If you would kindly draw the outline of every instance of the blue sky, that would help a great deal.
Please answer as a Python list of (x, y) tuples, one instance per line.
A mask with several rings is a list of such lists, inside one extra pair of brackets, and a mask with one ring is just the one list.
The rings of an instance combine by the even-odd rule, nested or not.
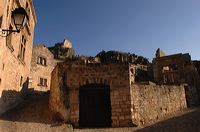
[(45, 43), (47, 46), (51, 46), (57, 42), (61, 42), (65, 38), (69, 39), (73, 44), (73, 46), (78, 54), (83, 55), (95, 55), (102, 50), (116, 50), (129, 52), (133, 52), (139, 55), (143, 55), (151, 60), (154, 56), (157, 48), (161, 48), (166, 54), (181, 53), (190, 53), (193, 59), (200, 59), (200, 0), (60, 0), (58, 1), (48, 0), (48, 2), (44, 0), (34, 0), (34, 2), (37, 18), (37, 22), (35, 30), (34, 44), (41, 44)]

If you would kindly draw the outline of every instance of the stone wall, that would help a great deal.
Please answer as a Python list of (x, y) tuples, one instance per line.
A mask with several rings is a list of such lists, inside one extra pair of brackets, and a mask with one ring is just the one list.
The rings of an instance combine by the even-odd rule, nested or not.
[(49, 106), (54, 115), (55, 118), (61, 119), (67, 122), (69, 122), (70, 113), (69, 102), (70, 102), (69, 97), (69, 90), (65, 82), (66, 82), (65, 78), (66, 80), (65, 74), (66, 76), (65, 70), (63, 66), (64, 65), (58, 64), (54, 69), (52, 73), (51, 80), (50, 94), (49, 101)]
[(199, 103), (199, 99), (198, 92), (196, 88), (196, 87), (188, 85), (185, 85), (186, 96), (187, 106), (189, 107), (193, 107), (198, 105)]
[(151, 121), (159, 120), (167, 115), (174, 113), (187, 107), (186, 103), (185, 90), (184, 86), (168, 85), (156, 85), (151, 83), (149, 84), (135, 84), (131, 85), (131, 103), (132, 107), (131, 109), (133, 122), (138, 125), (142, 125), (147, 123)]
[(194, 61), (193, 62), (193, 63), (196, 68), (199, 75), (200, 77), (200, 61), (196, 61), (198, 60)]
[(0, 99), (0, 114), (1, 114), (5, 112), (9, 109), (16, 107), (19, 103), (20, 102), (22, 101), (24, 96), (23, 93), (24, 92), (18, 92), (14, 90), (5, 90), (7, 91), (3, 91), (2, 94), (1, 98)]
[[(1, 0), (0, 3), (0, 17), (3, 16), (4, 9), (5, 1), (6, 0)], [(1, 24), (0, 26), (1, 28)]]
[(187, 107), (186, 100), (185, 90), (184, 86), (174, 85), (157, 85), (153, 83), (135, 83), (135, 76), (137, 69), (146, 69), (147, 67), (141, 65), (119, 64), (114, 63), (106, 64), (89, 64), (72, 62), (70, 63), (64, 62), (66, 63), (59, 63), (56, 67), (52, 73), (52, 82), (50, 92), (50, 97), (49, 104), (50, 108), (55, 116), (75, 126), (79, 126), (79, 88), (83, 86), (87, 86), (89, 84), (104, 84), (111, 87), (110, 88), (111, 113), (112, 127), (142, 125), (152, 121), (158, 120), (167, 115), (174, 113)]
[(110, 87), (111, 113), (112, 125), (114, 127), (124, 126), (128, 126), (132, 125), (131, 114), (130, 86), (129, 75), (129, 64), (103, 64), (105, 65), (97, 64), (75, 64), (77, 63), (66, 64), (60, 63), (62, 64), (58, 64), (52, 73), (52, 83), (50, 93), (50, 107), (54, 114), (61, 116), (61, 118), (71, 123), (75, 126), (79, 126), (79, 87), (89, 84), (102, 84), (109, 85)]

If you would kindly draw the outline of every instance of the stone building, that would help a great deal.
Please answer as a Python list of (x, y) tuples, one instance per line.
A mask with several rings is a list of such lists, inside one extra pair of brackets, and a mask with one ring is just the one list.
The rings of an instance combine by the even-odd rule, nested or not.
[(33, 46), (33, 50), (31, 62), (31, 71), (30, 76), (29, 87), (30, 89), (34, 89), (36, 91), (46, 91), (50, 90), (51, 80), (51, 73), (56, 65), (57, 63), (62, 62), (68, 59), (72, 59), (74, 55), (74, 51), (72, 45), (72, 43), (66, 39), (63, 39), (65, 40), (61, 43), (57, 43), (52, 47), (49, 48), (44, 45), (35, 45)]
[(0, 28), (3, 29), (15, 29), (13, 21), (11, 19), (11, 13), (15, 8), (19, 7), (23, 7), (26, 11), (29, 18), (28, 22), (25, 26), (20, 32), (21, 33), (12, 33), (6, 37), (4, 37), (0, 36), (0, 109), (0, 114), (11, 108), (15, 106), (20, 98), (20, 96), (23, 90), (27, 88), (29, 73), (30, 75), (30, 66), (32, 50), (34, 31), (34, 29), (36, 21), (36, 17), (34, 8), (32, 0), (1, 0), (0, 3)]
[(78, 127), (115, 127), (130, 126), (141, 125), (149, 122), (150, 121), (159, 119), (167, 115), (187, 107), (186, 102), (184, 85), (157, 85), (149, 81), (141, 82), (137, 78), (138, 71), (147, 69), (147, 65), (141, 65), (126, 63), (84, 63), (78, 60), (76, 61), (71, 61), (58, 64), (52, 72), (52, 83), (50, 91), (50, 95), (49, 106), (56, 118), (59, 118)]
[(165, 84), (179, 84), (186, 83), (187, 85), (187, 91), (185, 92), (189, 92), (187, 95), (189, 100), (188, 102), (189, 104), (187, 105), (195, 105), (199, 104), (199, 100), (198, 93), (200, 93), (200, 79), (197, 68), (195, 66), (191, 60), (191, 56), (188, 54), (182, 54), (182, 53), (165, 56), (166, 55), (161, 56), (157, 56), (159, 54), (160, 50), (157, 50), (156, 57), (156, 58), (153, 59), (153, 68), (154, 78), (155, 82)]
[(51, 72), (52, 72), (54, 68), (57, 63), (57, 61), (55, 60), (53, 55), (45, 45), (34, 45), (33, 47), (33, 51), (31, 61), (31, 71), (30, 75), (29, 88), (32, 88), (37, 91), (46, 91), (50, 90), (51, 78)]
[(165, 56), (165, 55), (164, 51), (160, 50), (160, 48), (158, 48), (156, 52), (156, 56), (155, 54), (156, 58), (157, 58)]
[(200, 77), (200, 61), (195, 60), (194, 62), (193, 60), (193, 63), (195, 66), (198, 72), (198, 73)]

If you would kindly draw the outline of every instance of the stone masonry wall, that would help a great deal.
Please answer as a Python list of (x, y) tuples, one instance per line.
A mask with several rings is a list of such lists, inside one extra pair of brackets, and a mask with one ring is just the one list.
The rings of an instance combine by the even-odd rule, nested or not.
[(128, 126), (132, 125), (131, 112), (130, 86), (129, 75), (129, 64), (107, 64), (103, 65), (97, 64), (96, 65), (92, 64), (74, 64), (76, 63), (68, 64), (64, 64), (62, 63), (57, 65), (52, 74), (52, 83), (50, 93), (50, 107), (54, 114), (58, 115), (62, 117), (62, 119), (68, 119), (67, 121), (71, 123), (75, 126), (79, 126), (79, 87), (89, 84), (105, 84), (110, 86), (111, 113), (112, 125), (114, 127), (124, 126)]
[[(12, 25), (14, 30), (14, 24), (11, 20), (11, 11), (16, 8), (21, 6), (25, 8), (27, 1), (27, 3), (32, 10), (30, 10), (29, 20), (27, 25), (19, 32), (21, 33), (13, 33), (12, 32), (10, 41), (5, 40), (8, 38), (4, 37), (0, 37), (0, 109), (0, 114), (13, 107), (18, 104), (19, 101), (22, 94), (25, 90), (23, 89), (27, 88), (27, 83), (29, 79), (28, 79), (30, 72), (30, 64), (32, 52), (33, 39), (34, 33), (34, 29), (36, 21), (35, 18), (35, 14), (34, 10), (32, 6), (32, 0), (16, 1), (18, 0), (3, 0), (4, 4), (3, 8), (0, 9), (0, 12), (3, 13), (2, 19), (2, 23), (1, 28), (4, 29), (9, 29), (9, 26)], [(26, 39), (25, 50), (24, 60), (23, 60), (19, 57), (22, 35)]]
[(65, 121), (69, 122), (70, 113), (69, 104), (69, 91), (67, 91), (68, 89), (65, 84), (65, 79), (64, 75), (66, 74), (63, 65), (59, 64), (54, 68), (54, 69), (52, 73), (51, 80), (50, 94), (49, 101), (49, 107), (53, 113), (55, 118), (61, 119)]
[[(0, 18), (3, 14), (4, 10), (5, 0), (1, 0), (0, 3)], [(1, 25), (0, 24), (0, 26), (1, 26)]]
[(75, 126), (79, 126), (79, 88), (88, 84), (102, 84), (109, 85), (110, 87), (111, 112), (112, 126), (114, 127), (127, 126), (138, 125), (142, 125), (152, 121), (158, 120), (165, 116), (176, 112), (187, 107), (186, 103), (185, 90), (184, 86), (174, 85), (157, 85), (153, 83), (135, 83), (134, 78), (135, 70), (142, 67), (138, 65), (120, 64), (78, 64), (74, 63), (62, 63), (58, 64), (52, 73), (52, 82), (50, 92), (50, 107), (55, 116), (59, 117)]
[(185, 91), (184, 86), (166, 85), (145, 84), (134, 84), (132, 85), (131, 86), (131, 99), (132, 109), (131, 107), (133, 123), (134, 122), (138, 125), (142, 125), (151, 121), (158, 120), (166, 116), (166, 115), (174, 113), (187, 107), (186, 102)]

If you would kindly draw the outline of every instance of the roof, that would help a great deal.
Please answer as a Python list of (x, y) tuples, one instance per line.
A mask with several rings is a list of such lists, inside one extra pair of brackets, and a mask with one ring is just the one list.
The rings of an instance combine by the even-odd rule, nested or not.
[(34, 44), (33, 46), (33, 50), (39, 49), (43, 49), (47, 50), (48, 53), (49, 51), (49, 55), (50, 53), (52, 57), (54, 57), (53, 53), (48, 49), (48, 46), (47, 48), (45, 44), (40, 45), (42, 44)]

